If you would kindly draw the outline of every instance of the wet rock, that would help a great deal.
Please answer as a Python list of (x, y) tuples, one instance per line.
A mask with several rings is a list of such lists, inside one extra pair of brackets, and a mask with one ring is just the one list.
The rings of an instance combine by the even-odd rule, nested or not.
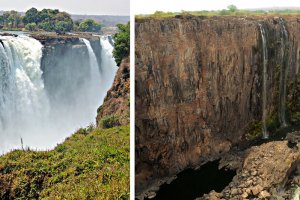
[(9, 36), (18, 37), (18, 35), (16, 34), (9, 33), (3, 32), (5, 33), (0, 33), (0, 36)]

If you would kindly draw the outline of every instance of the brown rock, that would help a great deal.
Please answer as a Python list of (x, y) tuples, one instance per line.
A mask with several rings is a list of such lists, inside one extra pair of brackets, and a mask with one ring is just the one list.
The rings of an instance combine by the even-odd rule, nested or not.
[[(270, 187), (281, 187), (285, 185), (288, 181), (288, 177), (291, 177), (291, 173), (294, 172), (299, 161), (300, 157), (300, 152), (287, 146), (288, 141), (277, 141), (275, 142), (270, 142), (263, 144), (259, 146), (255, 146), (249, 149), (245, 153), (245, 157), (243, 163), (243, 165), (233, 180), (231, 184), (243, 186), (242, 190), (243, 194), (238, 196), (245, 199), (245, 193), (251, 196), (257, 196), (268, 198), (268, 194), (267, 190), (274, 190)], [(258, 173), (254, 176), (249, 176), (246, 180), (243, 175), (252, 170), (255, 165), (257, 164), (261, 167), (256, 169)], [(221, 192), (224, 193), (232, 192), (233, 189), (227, 188)], [(263, 157), (268, 152), (272, 152), (269, 157)], [(253, 185), (254, 181), (258, 183), (258, 185)]]
[[(137, 20), (135, 26), (136, 43), (135, 47), (136, 114), (136, 192), (146, 189), (153, 180), (167, 176), (172, 176), (188, 166), (195, 166), (217, 158), (233, 146), (244, 142), (247, 129), (252, 122), (260, 121), (262, 114), (261, 88), (262, 84), (262, 44), (258, 23), (262, 23), (266, 26), (267, 42), (272, 48), (268, 61), (267, 107), (268, 117), (278, 110), (278, 84), (276, 66), (282, 66), (282, 46), (280, 42), (282, 38), (282, 27), (280, 23), (274, 24), (274, 17), (205, 17), (187, 17)], [(300, 39), (300, 25), (297, 21), (297, 17), (287, 16), (285, 19), (290, 41), (287, 42), (289, 53), (287, 57), (288, 77), (287, 83), (294, 80), (297, 69), (297, 55)]]
[(264, 190), (265, 191), (261, 191), (259, 195), (260, 200), (261, 199), (265, 199), (271, 196), (268, 192)]
[(240, 196), (244, 199), (246, 199), (248, 197), (248, 193), (245, 192)]
[(264, 188), (259, 185), (252, 187), (251, 190), (252, 194), (256, 196), (258, 194), (263, 190), (263, 189)]
[(97, 123), (97, 127), (100, 127), (100, 122), (102, 118), (106, 116), (113, 115), (117, 117), (118, 121), (119, 122), (115, 125), (124, 125), (129, 124), (129, 106), (130, 84), (130, 64), (129, 57), (128, 59), (124, 59), (119, 67), (117, 72), (112, 86), (110, 90), (108, 91), (106, 96), (102, 105), (98, 108), (96, 121)]

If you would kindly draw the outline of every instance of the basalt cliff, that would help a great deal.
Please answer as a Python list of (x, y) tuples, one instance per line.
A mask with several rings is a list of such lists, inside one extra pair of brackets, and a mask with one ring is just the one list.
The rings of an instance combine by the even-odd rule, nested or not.
[(211, 17), (177, 16), (170, 18), (160, 19), (148, 18), (136, 20), (135, 28), (136, 40), (135, 68), (136, 96), (136, 191), (138, 195), (147, 190), (159, 180), (170, 177), (187, 168), (199, 166), (209, 161), (217, 159), (233, 148), (262, 137), (272, 137), (280, 127), (297, 125), (300, 121), (300, 105), (298, 100), (300, 96), (300, 77), (299, 73), (300, 57), (300, 18), (295, 16), (277, 17), (272, 16), (248, 17)]

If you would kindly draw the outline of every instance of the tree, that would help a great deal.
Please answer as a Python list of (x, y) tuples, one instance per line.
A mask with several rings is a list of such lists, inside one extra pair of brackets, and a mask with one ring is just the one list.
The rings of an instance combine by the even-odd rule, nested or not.
[(38, 26), (39, 28), (45, 31), (49, 31), (49, 32), (53, 31), (54, 27), (53, 23), (50, 22), (52, 21), (44, 21), (38, 24)]
[[(44, 9), (39, 11), (35, 8), (30, 8), (26, 12), (23, 18), (17, 11), (13, 11), (5, 12), (0, 17), (0, 25), (5, 28), (23, 28), (25, 24), (26, 29), (30, 31), (41, 29), (45, 31), (53, 32), (54, 31), (61, 34), (69, 31), (73, 30), (74, 25), (72, 20), (71, 15), (65, 12), (61, 12), (57, 9)], [(99, 24), (93, 24), (95, 26)]]
[(52, 14), (53, 12), (51, 14), (51, 9), (44, 9), (38, 12), (38, 17), (41, 22), (44, 21), (50, 21), (53, 19), (51, 18), (55, 16)]
[(30, 23), (28, 23), (25, 27), (26, 30), (30, 31), (34, 31), (38, 30), (37, 24), (34, 22)]
[(30, 8), (32, 9), (27, 10), (23, 19), (23, 23), (25, 24), (34, 23), (38, 24), (37, 23), (40, 21), (39, 14), (38, 10), (35, 8)]
[(91, 19), (87, 19), (80, 23), (78, 28), (80, 31), (87, 32), (99, 32), (101, 29), (101, 24), (98, 23)]
[(63, 32), (68, 32), (72, 30), (73, 28), (73, 21), (68, 13), (64, 12), (60, 12), (56, 14), (53, 19), (54, 20), (56, 21), (55, 26), (54, 28), (56, 32), (61, 34)]
[(223, 9), (220, 11), (220, 15), (229, 15), (230, 13), (230, 11), (225, 9)]
[(67, 32), (71, 30), (70, 28), (70, 24), (68, 22), (62, 21), (58, 21), (55, 25), (55, 26), (54, 28), (56, 33), (61, 34), (65, 34), (65, 32)]
[(235, 12), (239, 9), (234, 5), (231, 5), (227, 6), (228, 10), (233, 13), (234, 12)]
[(115, 41), (113, 53), (113, 55), (118, 66), (121, 64), (122, 59), (129, 56), (130, 50), (130, 25), (129, 23), (127, 24), (118, 24), (117, 26), (119, 30), (120, 31), (113, 36), (113, 37)]
[(0, 19), (0, 25), (4, 25), (4, 21), (5, 21), (3, 16), (1, 14)]

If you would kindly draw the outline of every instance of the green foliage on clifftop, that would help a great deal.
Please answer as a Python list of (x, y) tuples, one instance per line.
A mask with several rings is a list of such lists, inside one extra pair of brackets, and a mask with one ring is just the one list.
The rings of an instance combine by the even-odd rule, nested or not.
[(119, 30), (120, 31), (113, 36), (113, 37), (115, 41), (114, 46), (113, 55), (118, 66), (121, 64), (122, 59), (128, 57), (130, 53), (130, 25), (129, 23), (125, 25), (123, 24), (118, 24), (117, 26)]
[(57, 9), (43, 9), (39, 11), (35, 8), (28, 9), (23, 17), (20, 12), (14, 11), (10, 11), (4, 12), (4, 14), (0, 16), (0, 28), (4, 30), (19, 30), (36, 31), (41, 30), (49, 32), (55, 32), (61, 34), (75, 30), (85, 32), (99, 32), (101, 28), (101, 24), (91, 19), (87, 19), (83, 21), (76, 21), (75, 24), (71, 18), (71, 15), (65, 12), (61, 12)]
[(0, 199), (100, 199), (129, 199), (129, 126), (124, 126), (107, 129), (95, 129), (91, 126), (85, 129), (81, 129), (74, 134), (63, 143), (58, 145), (54, 150), (48, 151), (28, 151), (16, 150), (0, 157)]
[[(68, 13), (64, 12), (60, 12), (59, 10), (55, 9), (44, 9), (40, 11), (39, 12), (36, 8), (32, 8), (27, 11), (26, 11), (25, 15), (22, 20), (25, 26), (25, 28), (28, 28), (27, 24), (30, 24), (35, 23), (39, 29), (41, 29), (45, 31), (54, 31), (58, 33), (62, 33), (71, 31), (73, 28), (73, 21)], [(26, 29), (29, 30), (31, 29)]]
[(239, 9), (234, 5), (230, 5), (226, 8), (228, 9), (217, 10), (213, 10), (207, 11), (209, 10), (190, 11), (186, 11), (182, 10), (181, 12), (172, 12), (156, 11), (155, 13), (148, 15), (138, 15), (137, 14), (136, 19), (150, 18), (163, 18), (174, 17), (177, 15), (186, 16), (190, 15), (195, 16), (245, 16), (249, 16), (270, 15), (298, 15), (300, 14), (300, 10), (292, 9), (262, 9), (255, 10)]
[(101, 29), (101, 24), (96, 22), (95, 21), (91, 19), (86, 19), (88, 20), (85, 20), (79, 23), (77, 28), (79, 31), (86, 32), (99, 32)]

